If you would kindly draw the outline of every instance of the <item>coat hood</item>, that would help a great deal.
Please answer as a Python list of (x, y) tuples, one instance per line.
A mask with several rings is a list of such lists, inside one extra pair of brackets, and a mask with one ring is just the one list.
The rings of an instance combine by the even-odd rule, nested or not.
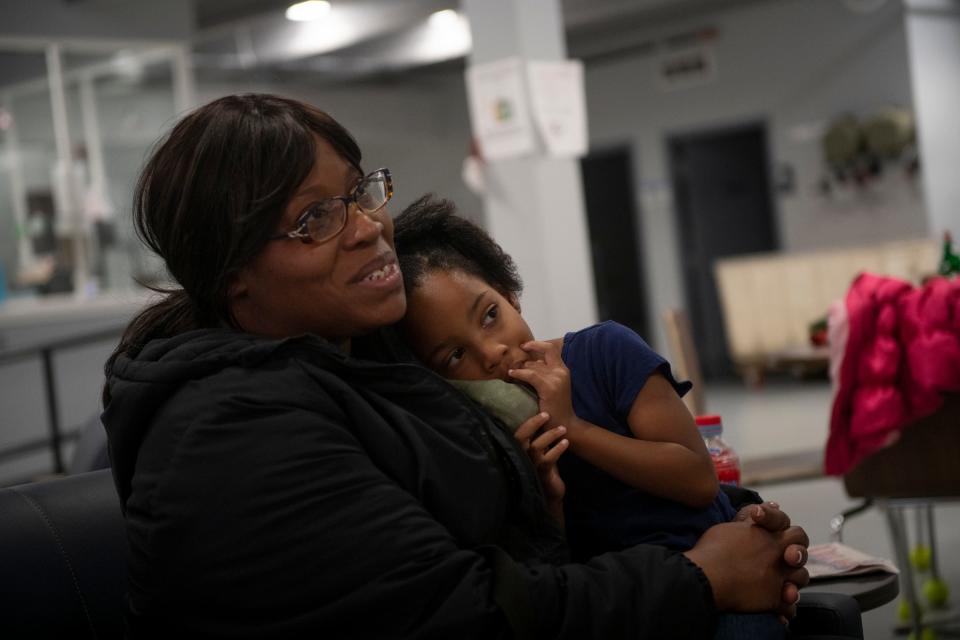
[(101, 418), (107, 432), (113, 472), (122, 503), (127, 499), (138, 452), (157, 411), (185, 384), (211, 376), (229, 367), (253, 368), (291, 341), (308, 341), (320, 352), (333, 359), (344, 360), (346, 356), (324, 340), (308, 336), (284, 340), (269, 340), (227, 329), (204, 329), (189, 332), (170, 338), (152, 340), (136, 355), (120, 354), (108, 368), (106, 384), (109, 398)]

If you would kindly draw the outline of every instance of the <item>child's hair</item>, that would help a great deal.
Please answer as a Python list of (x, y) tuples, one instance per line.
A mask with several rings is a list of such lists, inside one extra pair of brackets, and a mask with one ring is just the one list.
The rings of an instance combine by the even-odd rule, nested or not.
[(433, 270), (452, 271), (459, 270), (483, 280), (507, 297), (519, 298), (522, 288), (522, 282), (512, 258), (480, 227), (456, 214), (456, 207), (453, 202), (426, 194), (406, 208), (395, 220), (395, 243), (400, 267), (408, 294), (421, 285), (425, 276)]

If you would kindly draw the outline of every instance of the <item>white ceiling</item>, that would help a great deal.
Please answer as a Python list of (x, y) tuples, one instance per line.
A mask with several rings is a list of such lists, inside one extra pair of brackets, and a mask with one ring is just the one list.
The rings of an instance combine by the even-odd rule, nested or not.
[[(282, 13), (289, 2), (274, 0), (195, 0), (198, 35), (195, 45), (195, 63), (199, 73), (210, 76), (264, 69), (275, 71), (304, 71), (341, 77), (400, 70), (462, 58), (464, 51), (441, 51), (432, 56), (425, 53), (421, 31), (427, 17), (435, 10), (458, 7), (458, 0), (333, 0), (335, 7), (358, 17), (359, 31), (341, 41), (328, 43), (322, 38), (301, 36), (303, 25), (296, 25), (285, 20)], [(595, 43), (607, 40), (612, 33), (620, 34), (665, 19), (702, 15), (758, 0), (561, 0), (572, 55), (578, 55), (577, 49), (596, 51)], [(304, 40), (310, 41), (308, 46), (297, 46)]]
[[(425, 27), (429, 15), (440, 9), (459, 7), (459, 0), (332, 0), (337, 20), (293, 24), (283, 16), (288, 0), (193, 0), (196, 27), (193, 45), (195, 70), (201, 79), (226, 79), (233, 75), (309, 73), (317, 80), (367, 77), (443, 63), (460, 64), (470, 44), (436, 46), (436, 38)], [(633, 33), (656, 22), (681, 17), (702, 16), (740, 4), (770, 0), (561, 0), (571, 56), (603, 55), (605, 51), (629, 43)], [(27, 53), (0, 52), (0, 87), (42, 76), (45, 68), (42, 51)], [(141, 0), (62, 0), (73, 12), (89, 6), (92, 13), (108, 11), (115, 6), (129, 12), (142, 5), (144, 13), (157, 9), (154, 3)]]

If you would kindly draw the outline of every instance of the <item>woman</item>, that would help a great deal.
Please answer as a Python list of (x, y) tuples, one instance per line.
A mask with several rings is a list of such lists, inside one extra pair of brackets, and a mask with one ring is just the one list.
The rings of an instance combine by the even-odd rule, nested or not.
[(131, 636), (266, 637), (334, 633), (348, 637), (710, 637), (718, 610), (790, 612), (803, 582), (806, 535), (773, 506), (755, 507), (761, 527), (742, 522), (715, 525), (692, 550), (681, 554), (646, 545), (599, 557), (586, 564), (565, 564), (563, 539), (548, 517), (533, 469), (508, 436), (432, 372), (408, 362), (385, 327), (401, 319), (406, 305), (385, 204), (393, 192), (389, 171), (361, 171), (359, 148), (347, 132), (328, 116), (312, 107), (274, 96), (248, 95), (222, 98), (186, 116), (155, 150), (138, 183), (134, 212), (137, 231), (182, 287), (136, 317), (109, 363), (104, 418), (130, 545), (128, 619)]

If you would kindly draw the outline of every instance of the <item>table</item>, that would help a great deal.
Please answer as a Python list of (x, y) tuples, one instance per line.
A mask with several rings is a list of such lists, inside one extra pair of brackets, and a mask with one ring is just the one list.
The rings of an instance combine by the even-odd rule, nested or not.
[(904, 511), (916, 507), (922, 521), (925, 514), (927, 539), (917, 535), (918, 541), (931, 549), (931, 568), (934, 575), (938, 575), (933, 505), (942, 501), (956, 501), (960, 496), (960, 394), (952, 393), (945, 396), (943, 405), (934, 413), (905, 426), (896, 443), (871, 454), (844, 475), (844, 484), (849, 496), (871, 499), (885, 512), (895, 553), (895, 562), (904, 575), (903, 585), (905, 598), (909, 603), (914, 634), (919, 638), (924, 627), (942, 627), (950, 621), (933, 621), (923, 618), (909, 558), (910, 545)]
[(894, 600), (899, 595), (899, 575), (885, 572), (875, 572), (873, 573), (853, 576), (826, 578), (818, 578), (802, 589), (800, 593), (838, 593), (848, 595), (856, 600), (862, 613), (877, 608)]

